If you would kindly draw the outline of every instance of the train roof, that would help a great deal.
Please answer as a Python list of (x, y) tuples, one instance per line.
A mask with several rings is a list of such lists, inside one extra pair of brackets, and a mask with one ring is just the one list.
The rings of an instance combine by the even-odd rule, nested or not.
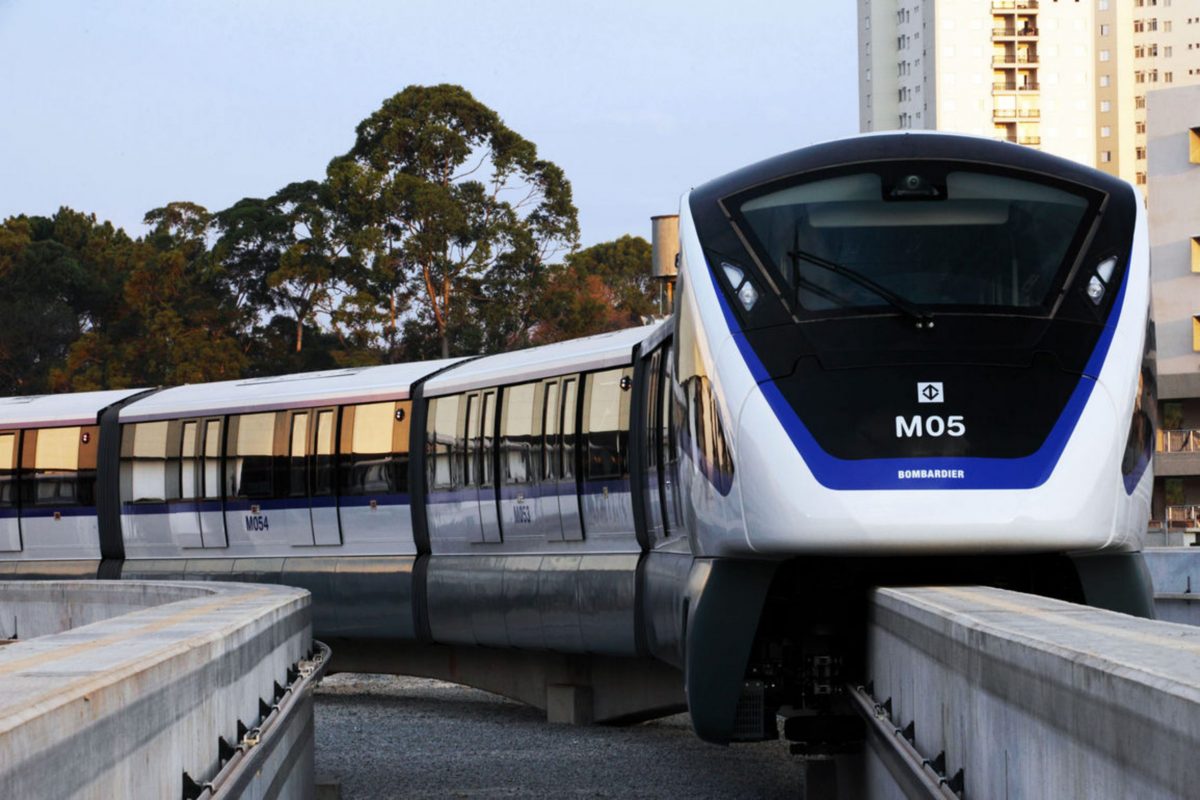
[(145, 389), (124, 389), (64, 394), (40, 395), (0, 398), (0, 429), (54, 427), (97, 424), (99, 415), (107, 407), (145, 391)]
[(121, 422), (129, 422), (293, 408), (314, 407), (323, 405), (407, 399), (412, 383), (463, 359), (448, 359), (404, 364), (351, 368), (182, 386), (167, 389), (132, 403), (120, 412)]
[(483, 387), (513, 384), (573, 372), (597, 370), (628, 365), (632, 362), (632, 348), (654, 333), (663, 323), (649, 325), (531, 348), (492, 355), (472, 360), (429, 379), (425, 384), (424, 396), (438, 396)]

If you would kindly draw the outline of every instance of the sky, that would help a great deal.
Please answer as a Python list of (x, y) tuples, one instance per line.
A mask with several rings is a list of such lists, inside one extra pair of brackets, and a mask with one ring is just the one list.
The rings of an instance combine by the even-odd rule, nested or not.
[(0, 72), (5, 88), (0, 104), (0, 219), (19, 213), (49, 215), (63, 204), (141, 234), (143, 213), (171, 201), (190, 200), (216, 212), (247, 196), (263, 197), (296, 180), (320, 179), (329, 160), (351, 148), (356, 124), (409, 84), (457, 83), (499, 113), (509, 127), (537, 145), (540, 156), (561, 166), (572, 183), (585, 246), (629, 233), (649, 238), (649, 216), (677, 212), (680, 195), (690, 188), (746, 164), (813, 143), (857, 133), (856, 4), (850, 0), (591, 0), (421, 0), (363, 1), (108, 0), (0, 0)]

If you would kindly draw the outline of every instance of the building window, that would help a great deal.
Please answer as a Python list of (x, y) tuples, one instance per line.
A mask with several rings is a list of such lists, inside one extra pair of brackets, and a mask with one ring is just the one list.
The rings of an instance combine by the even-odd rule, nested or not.
[(1106, 151), (1100, 151), (1100, 159), (1099, 159), (1101, 163), (1110, 163), (1112, 160), (1112, 151)]
[(1135, 155), (1138, 160), (1146, 160), (1146, 148), (1143, 146), (1139, 146), (1135, 148)]
[(1135, 181), (1137, 185), (1145, 185), (1147, 181), (1146, 172), (1137, 172), (1135, 178), (1136, 176), (1136, 181)]
[(1107, 24), (1102, 24), (1099, 26), (1100, 36), (1104, 37), (1109, 36), (1110, 32), (1110, 26)]
[(1200, 316), (1194, 316), (1192, 317), (1193, 321), (1192, 331), (1193, 335), (1193, 351), (1197, 351), (1200, 352)]
[(1100, 138), (1107, 138), (1111, 136), (1111, 126), (1100, 126)]
[(1139, 95), (1135, 97), (1135, 108), (1140, 109), (1145, 109), (1146, 105), (1146, 99), (1144, 95)]
[(1110, 76), (1106, 74), (1099, 77), (1099, 83), (1100, 87), (1108, 87), (1110, 84)]
[(1163, 53), (1164, 57), (1169, 58), (1173, 56), (1173, 46), (1164, 46)]
[(1100, 111), (1103, 113), (1107, 113), (1111, 111), (1111, 101), (1107, 100), (1101, 100), (1100, 103)]
[(1106, 49), (1099, 51), (1099, 62), (1108, 62), (1110, 59), (1110, 51)]
[(1200, 127), (1192, 127), (1189, 131), (1189, 159), (1191, 163), (1200, 164)]
[(1173, 72), (1168, 71), (1164, 72), (1163, 79), (1164, 83), (1169, 83), (1173, 82)]
[(1191, 237), (1191, 271), (1194, 273), (1200, 273), (1200, 235)]

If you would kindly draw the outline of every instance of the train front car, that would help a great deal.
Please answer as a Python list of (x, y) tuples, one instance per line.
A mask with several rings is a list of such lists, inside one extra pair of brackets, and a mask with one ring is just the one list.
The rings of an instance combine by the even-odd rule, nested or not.
[[(836, 711), (837, 685), (855, 670), (867, 587), (891, 582), (987, 583), (1150, 615), (1149, 581), (1139, 553), (1149, 512), (1155, 400), (1147, 238), (1142, 203), (1130, 184), (1066, 160), (991, 140), (936, 134), (870, 135), (811, 147), (740, 170), (690, 192), (681, 214), (681, 269), (677, 329), (677, 396), (691, 409), (683, 456), (693, 476), (686, 509), (700, 566), (694, 572), (686, 657), (689, 700), (700, 736), (720, 741), (771, 734), (776, 707)], [(829, 724), (796, 722), (816, 740), (837, 727), (835, 716)], [(709, 398), (717, 419), (707, 419), (697, 398)]]

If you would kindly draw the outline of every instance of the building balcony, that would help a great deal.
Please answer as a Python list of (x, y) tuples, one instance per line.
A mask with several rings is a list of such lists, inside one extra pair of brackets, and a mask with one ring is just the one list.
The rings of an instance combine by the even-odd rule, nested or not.
[(1154, 458), (1155, 476), (1166, 477), (1200, 476), (1200, 430), (1193, 429), (1160, 431), (1159, 446)]
[(1041, 144), (1041, 140), (1040, 136), (1022, 136), (1018, 140), (1019, 144), (1025, 145), (1038, 146)]
[(1013, 81), (997, 82), (993, 84), (994, 91), (1017, 92), (1031, 92), (1039, 90), (1039, 84), (1035, 81), (1027, 81), (1020, 83)]
[(1040, 109), (1024, 109), (998, 108), (993, 110), (993, 120), (1014, 120), (1019, 119), (1028, 120), (1040, 118)]
[(1019, 66), (1031, 66), (1039, 64), (1040, 58), (1035, 54), (1027, 54), (1007, 55), (993, 55), (992, 63), (993, 67), (1000, 68)]
[(1165, 507), (1166, 517), (1162, 526), (1168, 530), (1173, 529), (1193, 530), (1200, 529), (1200, 506), (1192, 505), (1173, 505)]
[(1028, 26), (1020, 29), (1014, 28), (993, 28), (993, 39), (1008, 38), (1029, 38), (1038, 36), (1038, 30), (1036, 27)]
[(1018, 11), (1038, 8), (1038, 0), (992, 0), (992, 5), (991, 7), (994, 12), (1007, 13)]

